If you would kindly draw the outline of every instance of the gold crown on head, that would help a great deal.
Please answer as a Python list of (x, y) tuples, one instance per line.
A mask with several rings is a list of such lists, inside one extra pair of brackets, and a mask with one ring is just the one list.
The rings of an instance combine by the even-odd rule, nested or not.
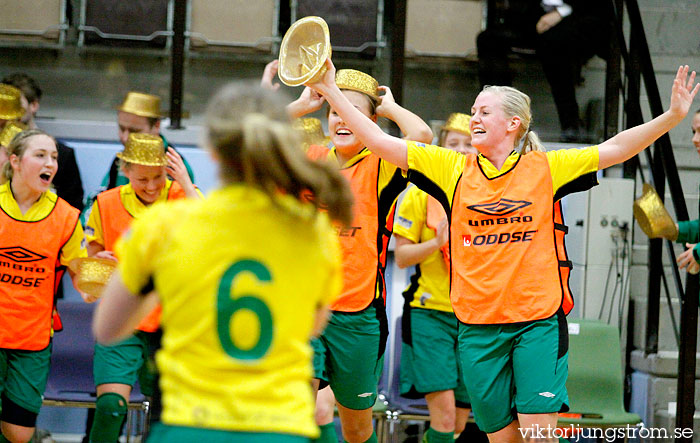
[(71, 260), (70, 267), (76, 274), (76, 288), (81, 292), (97, 298), (101, 297), (105, 287), (117, 265), (117, 262), (113, 260), (90, 257), (83, 257)]
[(335, 80), (339, 89), (344, 90), (351, 90), (363, 93), (369, 96), (375, 101), (379, 101), (378, 87), (379, 85), (376, 79), (369, 75), (360, 71), (352, 69), (342, 69), (337, 71)]
[(159, 136), (142, 133), (130, 133), (123, 151), (116, 154), (118, 158), (125, 162), (148, 166), (167, 166), (167, 161), (163, 139)]
[(300, 130), (302, 134), (304, 147), (307, 148), (311, 145), (326, 145), (328, 141), (328, 137), (324, 134), (321, 121), (316, 118), (302, 118), (295, 120), (294, 125), (296, 129)]
[(4, 128), (0, 132), (0, 145), (7, 148), (16, 135), (22, 132), (27, 129), (27, 126), (19, 122), (12, 121), (6, 124)]
[(470, 126), (470, 122), (471, 118), (469, 115), (462, 113), (452, 113), (445, 124), (441, 129), (445, 131), (455, 131), (467, 135), (471, 135)]
[(7, 120), (12, 120), (17, 119), (23, 116), (25, 112), (21, 103), (21, 91), (13, 86), (5, 84), (0, 84), (0, 119)]
[(160, 97), (155, 95), (132, 91), (127, 93), (127, 94), (122, 104), (117, 109), (121, 111), (137, 115), (138, 116), (150, 118), (159, 118), (163, 116), (160, 110)]

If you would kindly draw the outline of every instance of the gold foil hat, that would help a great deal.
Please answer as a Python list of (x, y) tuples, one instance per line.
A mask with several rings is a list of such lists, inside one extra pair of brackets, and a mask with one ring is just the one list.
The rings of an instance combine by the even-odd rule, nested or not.
[(149, 166), (167, 166), (167, 161), (163, 139), (159, 136), (142, 133), (131, 133), (128, 138), (124, 150), (115, 155), (124, 162)]
[(324, 134), (321, 121), (316, 118), (299, 118), (294, 123), (294, 127), (302, 132), (304, 149), (308, 149), (309, 145), (322, 145), (324, 146), (328, 144), (329, 138)]
[(320, 17), (308, 16), (296, 21), (285, 34), (280, 47), (278, 75), (281, 81), (288, 86), (296, 86), (317, 81), (326, 72), (325, 61), (330, 58), (332, 53), (330, 41), (330, 36), (327, 23)]
[(27, 126), (19, 122), (14, 122), (14, 121), (6, 124), (4, 128), (0, 132), (0, 146), (9, 147), (10, 143), (16, 135), (27, 129)]
[(76, 283), (76, 288), (81, 292), (97, 298), (101, 297), (106, 285), (117, 266), (117, 262), (113, 260), (90, 257), (75, 258), (70, 264), (70, 268), (77, 274)]
[(0, 84), (0, 119), (7, 120), (14, 120), (24, 116), (25, 111), (21, 103), (21, 92), (19, 89), (7, 84)]
[(467, 135), (471, 135), (470, 128), (470, 121), (471, 117), (469, 115), (461, 113), (452, 113), (445, 124), (441, 129), (445, 131), (455, 131)]
[(159, 96), (133, 91), (127, 93), (123, 103), (116, 109), (143, 117), (152, 118), (159, 118), (163, 116), (160, 110), (160, 102), (161, 100)]
[(375, 101), (379, 101), (378, 87), (379, 85), (376, 79), (369, 75), (353, 69), (342, 69), (337, 71), (335, 80), (339, 89), (343, 90), (351, 90), (363, 93), (369, 96)]
[(638, 224), (645, 234), (651, 238), (665, 238), (675, 240), (679, 234), (675, 223), (666, 209), (661, 199), (654, 188), (651, 184), (644, 183), (642, 196), (634, 201), (633, 208), (633, 214)]

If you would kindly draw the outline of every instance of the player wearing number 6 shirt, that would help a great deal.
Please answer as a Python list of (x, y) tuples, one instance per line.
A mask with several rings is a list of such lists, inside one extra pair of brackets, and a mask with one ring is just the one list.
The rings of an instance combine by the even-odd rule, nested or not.
[[(154, 427), (148, 441), (279, 443), (307, 442), (319, 434), (313, 418), (310, 336), (324, 323), (329, 303), (337, 296), (341, 288), (339, 247), (328, 217), (317, 209), (321, 201), (331, 218), (348, 223), (352, 214), (351, 194), (340, 173), (306, 158), (285, 111), (285, 103), (279, 94), (262, 90), (250, 84), (231, 85), (220, 91), (210, 103), (207, 114), (207, 144), (218, 164), (223, 186), (203, 200), (166, 203), (144, 214), (116, 246), (121, 263), (96, 313), (94, 328), (99, 342), (117, 340), (128, 332), (156, 298), (162, 303), (163, 346), (156, 356), (161, 382), (163, 405), (162, 424)], [(302, 202), (299, 197), (305, 189), (315, 194), (319, 203)]]

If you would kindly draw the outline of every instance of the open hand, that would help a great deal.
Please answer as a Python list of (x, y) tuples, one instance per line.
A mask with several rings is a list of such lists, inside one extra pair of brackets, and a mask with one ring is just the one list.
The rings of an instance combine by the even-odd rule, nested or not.
[(673, 84), (669, 111), (682, 119), (687, 115), (694, 98), (700, 88), (700, 84), (695, 84), (696, 71), (692, 71), (688, 78), (689, 67), (686, 65), (679, 67)]
[(700, 269), (700, 265), (695, 259), (693, 255), (693, 251), (695, 244), (686, 243), (686, 250), (678, 256), (677, 261), (679, 269), (687, 268), (688, 272), (695, 270), (695, 274)]

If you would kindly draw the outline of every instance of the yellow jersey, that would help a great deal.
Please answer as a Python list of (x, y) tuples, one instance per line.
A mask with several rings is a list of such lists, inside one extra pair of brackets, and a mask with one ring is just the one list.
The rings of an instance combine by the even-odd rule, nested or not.
[[(541, 211), (549, 210), (548, 223), (552, 223), (551, 218), (554, 203), (568, 193), (586, 190), (597, 183), (596, 173), (599, 159), (597, 146), (578, 149), (557, 150), (524, 157), (513, 151), (499, 170), (486, 157), (472, 154), (462, 155), (449, 150), (408, 141), (407, 161), (409, 166), (408, 178), (419, 187), (425, 190), (443, 206), (450, 222), (450, 252), (452, 273), (450, 281), (451, 301), (458, 316), (462, 322), (477, 324), (508, 323), (522, 321), (520, 313), (514, 314), (515, 321), (508, 316), (494, 320), (501, 311), (509, 311), (512, 306), (498, 310), (498, 306), (492, 309), (494, 314), (484, 320), (478, 316), (465, 316), (465, 310), (479, 314), (485, 314), (485, 309), (479, 308), (480, 304), (486, 306), (496, 300), (496, 291), (472, 291), (464, 283), (473, 284), (473, 260), (477, 252), (464, 249), (472, 246), (471, 228), (494, 225), (494, 218), (500, 214), (511, 214), (520, 207)], [(485, 283), (478, 285), (481, 289), (487, 283), (502, 289), (506, 283), (499, 283), (502, 268), (490, 266), (487, 272), (478, 273)], [(523, 215), (522, 211), (511, 218), (499, 218), (497, 223), (531, 223), (533, 215)], [(490, 216), (487, 223), (465, 217), (466, 209)], [(513, 198), (515, 190), (536, 197), (529, 188), (538, 189), (537, 201), (525, 201), (525, 197)], [(506, 279), (521, 281), (524, 277), (516, 273), (506, 273)], [(493, 263), (496, 259), (508, 261), (502, 253), (485, 257)], [(528, 180), (527, 172), (536, 159), (539, 169), (532, 171), (532, 177)], [(474, 245), (482, 245), (485, 237), (479, 234), (480, 244), (474, 238)], [(536, 238), (550, 240), (549, 234), (544, 233)], [(490, 200), (482, 204), (481, 197)], [(519, 290), (514, 292), (521, 298)], [(525, 251), (532, 254), (532, 248)]]
[[(476, 154), (461, 154), (438, 146), (426, 145), (418, 142), (408, 141), (407, 159), (409, 166), (407, 174), (409, 180), (421, 188), (431, 189), (430, 194), (442, 203), (447, 214), (451, 213), (450, 207), (455, 194), (455, 190), (466, 164), (467, 156)], [(598, 145), (585, 148), (553, 150), (546, 153), (552, 179), (552, 184), (555, 200), (559, 200), (563, 194), (559, 191), (567, 191), (563, 195), (580, 190), (574, 181), (578, 179), (597, 182), (595, 175), (598, 169)], [(499, 170), (482, 154), (478, 154), (477, 164), (484, 176), (490, 179), (506, 174), (516, 166), (522, 154), (513, 151)], [(581, 189), (590, 189), (590, 186), (581, 185)]]
[(280, 196), (276, 203), (259, 190), (245, 185), (232, 185), (214, 192), (205, 200), (170, 202), (154, 207), (133, 223), (131, 230), (117, 242), (116, 252), (120, 259), (119, 270), (126, 286), (133, 294), (140, 294), (156, 289), (162, 306), (161, 324), (164, 332), (161, 349), (156, 357), (160, 373), (164, 407), (162, 419), (165, 424), (247, 432), (273, 432), (315, 437), (318, 431), (313, 418), (314, 404), (311, 388), (312, 375), (310, 338), (317, 308), (328, 305), (341, 290), (340, 253), (336, 235), (326, 216), (291, 197)]
[[(0, 185), (0, 209), (13, 219), (22, 222), (36, 222), (45, 219), (54, 209), (59, 198), (56, 194), (50, 191), (45, 191), (24, 215), (22, 213), (14, 197), (10, 185), (10, 181)], [(85, 246), (84, 232), (81, 224), (77, 223), (73, 229), (73, 232), (68, 241), (61, 249), (58, 259), (59, 264), (67, 267), (73, 259), (87, 256), (87, 252)]]
[[(440, 249), (437, 249), (416, 266), (416, 272), (411, 279), (411, 285), (405, 290), (404, 295), (412, 298), (410, 306), (418, 308), (431, 309), (448, 312), (452, 312), (449, 296), (449, 288), (450, 284), (448, 271)], [(423, 243), (436, 237), (436, 231), (427, 225), (427, 205), (428, 195), (415, 186), (411, 186), (406, 192), (398, 210), (394, 226), (394, 233), (399, 235), (415, 243)]]

